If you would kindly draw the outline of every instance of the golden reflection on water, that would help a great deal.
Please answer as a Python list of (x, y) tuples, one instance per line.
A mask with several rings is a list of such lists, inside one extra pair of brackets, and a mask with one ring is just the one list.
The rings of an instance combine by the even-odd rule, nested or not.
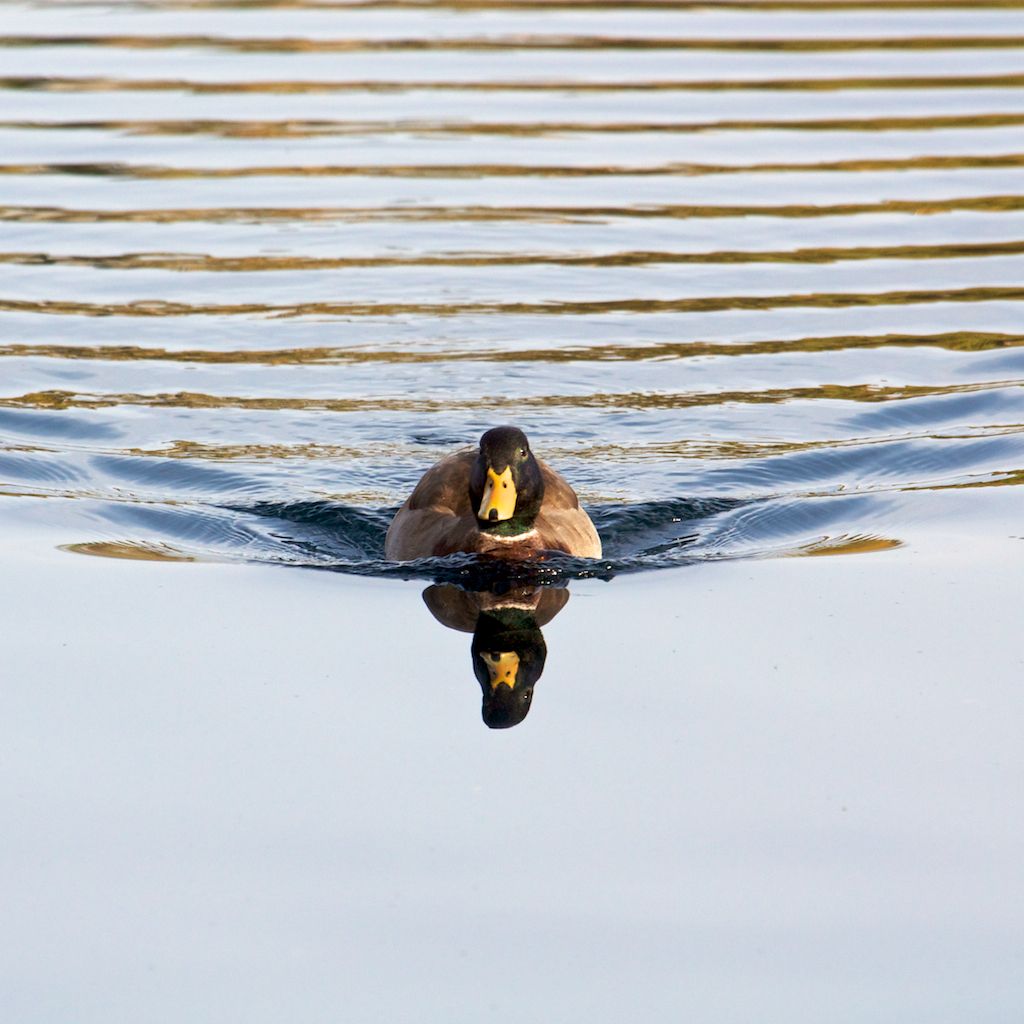
[(108, 558), (165, 562), (193, 562), (200, 561), (197, 557), (178, 551), (168, 545), (130, 541), (96, 541), (61, 545), (60, 549), (67, 552)]
[(954, 352), (981, 352), (1017, 347), (1024, 343), (1024, 334), (951, 332), (937, 335), (855, 335), (715, 344), (702, 342), (615, 344), (507, 351), (484, 351), (459, 349), (413, 351), (306, 347), (286, 350), (171, 350), (155, 347), (97, 345), (89, 346), (13, 344), (0, 347), (0, 357), (29, 357), (122, 362), (151, 361), (206, 364), (279, 365), (370, 363), (536, 362), (557, 363), (617, 361), (630, 362), (671, 359), (782, 354), (789, 352), (824, 353), (859, 349), (928, 347)]
[(903, 542), (898, 539), (866, 535), (851, 536), (823, 539), (791, 553), (789, 557), (813, 557), (839, 555), (872, 553), (892, 550), (903, 546)]
[(1024, 153), (873, 158), (809, 162), (771, 162), (744, 164), (721, 164), (678, 162), (667, 164), (623, 164), (593, 165), (457, 163), (441, 164), (262, 165), (229, 167), (189, 167), (118, 163), (0, 163), (0, 176), (42, 175), (70, 175), (155, 180), (333, 177), (397, 178), (568, 178), (698, 176), (748, 174), (809, 173), (843, 173), (881, 171), (996, 169), (1024, 166)]
[(0, 121), (0, 129), (35, 131), (108, 131), (141, 136), (177, 136), (208, 135), (229, 138), (314, 138), (350, 135), (490, 135), (534, 137), (547, 135), (649, 133), (689, 134), (716, 132), (771, 131), (844, 132), (932, 131), (949, 129), (1014, 127), (1024, 124), (1024, 113), (990, 113), (986, 114), (760, 120), (681, 121), (513, 122), (399, 120), (385, 121), (275, 120), (184, 120)]
[(788, 79), (780, 78), (730, 80), (646, 79), (642, 81), (618, 80), (601, 81), (568, 79), (529, 80), (499, 79), (462, 81), (442, 80), (315, 80), (199, 81), (187, 79), (120, 79), (97, 76), (0, 76), (0, 88), (15, 90), (67, 92), (180, 92), (204, 95), (260, 93), (275, 94), (309, 94), (343, 92), (398, 93), (422, 90), (437, 92), (571, 92), (575, 93), (632, 92), (825, 92), (863, 90), (981, 89), (1014, 88), (1024, 85), (1024, 73), (990, 73), (966, 75), (927, 75), (844, 77)]
[(1024, 387), (1024, 379), (1006, 379), (958, 385), (823, 385), (815, 387), (766, 389), (757, 391), (685, 392), (638, 392), (546, 395), (478, 396), (461, 400), (455, 395), (448, 399), (268, 397), (220, 395), (192, 392), (158, 393), (79, 393), (57, 390), (0, 398), (0, 408), (75, 409), (99, 409), (126, 406), (159, 408), (281, 410), (338, 412), (440, 412), (460, 408), (497, 410), (542, 409), (556, 406), (581, 409), (677, 409), (736, 404), (770, 404), (814, 400), (877, 403)]
[(0, 264), (35, 266), (78, 266), (96, 269), (150, 269), (180, 272), (258, 272), (296, 270), (318, 270), (420, 266), (544, 266), (591, 267), (642, 266), (650, 264), (816, 264), (883, 259), (925, 260), (1024, 255), (1024, 241), (1014, 241), (933, 245), (909, 245), (805, 248), (785, 251), (744, 250), (696, 252), (630, 251), (597, 254), (493, 253), (360, 257), (275, 257), (269, 256), (221, 257), (160, 253), (131, 253), (108, 256), (54, 255), (46, 253), (0, 252)]
[(628, 206), (572, 206), (514, 207), (492, 206), (339, 207), (323, 208), (271, 207), (93, 210), (58, 207), (0, 206), (0, 221), (56, 223), (259, 223), (265, 221), (339, 221), (362, 222), (389, 221), (531, 221), (543, 223), (581, 223), (611, 219), (733, 219), (752, 217), (807, 219), (885, 214), (937, 215), (954, 212), (1012, 212), (1024, 210), (1024, 195), (970, 196), (944, 200), (894, 200), (867, 203), (762, 205), (753, 206), (648, 204)]
[(162, 317), (206, 315), (213, 316), (344, 317), (421, 315), (442, 317), (469, 314), (498, 315), (539, 315), (560, 316), (611, 313), (675, 313), (798, 308), (847, 308), (861, 306), (895, 306), (938, 302), (955, 303), (981, 303), (1024, 300), (1024, 287), (996, 286), (929, 290), (859, 293), (825, 293), (742, 296), (715, 296), (675, 299), (626, 299), (616, 300), (528, 302), (400, 303), (388, 302), (366, 303), (308, 302), (283, 307), (261, 303), (215, 304), (193, 304), (143, 299), (125, 303), (103, 303), (68, 300), (32, 300), (0, 299), (0, 312), (36, 313), (48, 315)]
[(306, 38), (288, 37), (268, 38), (179, 34), (145, 35), (116, 34), (60, 35), (10, 35), (0, 35), (0, 48), (79, 47), (155, 50), (178, 49), (208, 49), (239, 53), (321, 53), (424, 52), (588, 50), (648, 51), (655, 50), (749, 52), (829, 53), (868, 51), (934, 51), (1008, 49), (1024, 47), (1024, 36), (997, 35), (836, 38), (686, 38), (564, 34), (455, 37), (389, 38)]
[(908, 488), (908, 490), (954, 490), (978, 488), (985, 488), (1024, 485), (1024, 469), (998, 472), (992, 476), (981, 479), (962, 481), (956, 483), (932, 485), (927, 488), (915, 485)]
[[(669, 442), (623, 445), (609, 443), (587, 446), (546, 446), (548, 458), (625, 464), (660, 463), (672, 459), (688, 459), (749, 461), (802, 452), (828, 451), (888, 444), (888, 438), (855, 437), (842, 439), (751, 441), (718, 440), (706, 438), (687, 438)], [(157, 448), (134, 447), (122, 449), (110, 449), (107, 453), (153, 459), (208, 460), (214, 462), (251, 462), (291, 460), (334, 462), (366, 458), (382, 459), (418, 457), (416, 446), (393, 443), (368, 444), (357, 447), (322, 443), (310, 444), (222, 444), (189, 440), (176, 440)], [(905, 431), (900, 437), (905, 442), (933, 439), (952, 440), (972, 440), (1024, 434), (1022, 425), (980, 427), (969, 432), (938, 435), (930, 431)], [(386, 505), (391, 496), (383, 491), (360, 490), (336, 495), (351, 503)], [(58, 453), (60, 449), (41, 446), (6, 445), (6, 452)], [(984, 482), (985, 486), (1020, 482), (1020, 472), (1009, 472)], [(955, 485), (929, 484), (927, 489), (945, 489), (949, 486), (981, 486), (974, 481)], [(617, 499), (587, 492), (588, 501), (613, 501)], [(96, 496), (96, 492), (76, 496)]]

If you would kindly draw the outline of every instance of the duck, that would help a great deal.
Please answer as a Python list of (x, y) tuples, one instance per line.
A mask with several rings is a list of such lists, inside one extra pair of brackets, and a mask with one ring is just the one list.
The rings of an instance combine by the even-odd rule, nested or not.
[(549, 550), (587, 558), (601, 557), (601, 540), (588, 514), (581, 508), (575, 491), (561, 475), (535, 456), (524, 432), (515, 426), (497, 426), (483, 433), (477, 448), (467, 448), (447, 456), (426, 471), (389, 526), (385, 541), (385, 557), (397, 562), (464, 552), (514, 559), (527, 559)]

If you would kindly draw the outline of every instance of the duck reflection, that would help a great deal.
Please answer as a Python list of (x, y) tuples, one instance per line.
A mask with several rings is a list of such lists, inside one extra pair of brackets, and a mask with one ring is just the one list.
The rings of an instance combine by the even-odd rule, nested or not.
[(508, 728), (523, 722), (532, 704), (534, 686), (544, 670), (547, 650), (541, 630), (568, 602), (569, 593), (567, 589), (519, 587), (500, 594), (492, 592), (469, 592), (452, 585), (432, 585), (424, 591), (423, 598), (432, 615), (448, 628), (473, 634), (471, 652), (474, 674), (482, 690), (482, 719), (488, 727), (494, 729)]

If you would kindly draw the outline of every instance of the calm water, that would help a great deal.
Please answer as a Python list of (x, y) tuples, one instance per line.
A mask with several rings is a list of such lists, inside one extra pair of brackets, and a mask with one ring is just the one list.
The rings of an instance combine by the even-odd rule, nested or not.
[[(2, 973), (11, 1020), (358, 1021), (601, 1020), (804, 1020), (1017, 1021), (1024, 1005), (1020, 713), (1024, 450), (1024, 1), (740, 0), (733, 2), (201, 0), (0, 4), (0, 603), (7, 629), (0, 852), (9, 922)], [(510, 421), (575, 485), (605, 539), (605, 558), (495, 571), (465, 557), (401, 567), (382, 560), (386, 523), (428, 464)], [(482, 728), (483, 650), (517, 645), (541, 706), (510, 733)]]

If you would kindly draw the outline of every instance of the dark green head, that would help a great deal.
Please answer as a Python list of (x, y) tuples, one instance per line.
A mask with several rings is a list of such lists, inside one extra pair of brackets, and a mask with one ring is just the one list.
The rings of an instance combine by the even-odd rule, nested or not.
[(491, 429), (481, 437), (479, 453), (470, 474), (470, 502), (476, 513), (480, 529), (503, 537), (530, 531), (540, 510), (544, 495), (544, 484), (540, 468), (524, 433), (516, 427), (504, 426)]
[(485, 723), (491, 729), (509, 728), (522, 722), (531, 707), (534, 685), (542, 673), (546, 658), (546, 643), (533, 615), (519, 610), (501, 609), (482, 613), (478, 619), (471, 648), (474, 672), (483, 693), (482, 716)]

